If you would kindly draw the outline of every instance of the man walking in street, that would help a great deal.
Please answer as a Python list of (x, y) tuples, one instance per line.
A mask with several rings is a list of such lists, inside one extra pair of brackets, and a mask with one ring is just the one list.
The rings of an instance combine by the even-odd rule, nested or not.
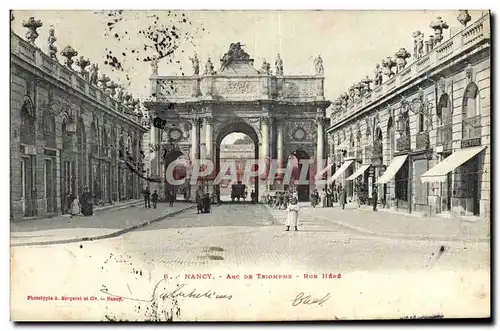
[(375, 185), (374, 184), (372, 192), (373, 204), (373, 211), (377, 211), (378, 194), (377, 186)]
[(341, 185), (340, 186), (340, 194), (339, 201), (341, 205), (343, 210), (345, 209), (345, 206), (347, 198), (347, 193), (345, 188)]
[(143, 192), (144, 200), (145, 204), (145, 208), (151, 208), (150, 201), (150, 197), (151, 193), (150, 192), (149, 187), (146, 187)]
[(154, 190), (153, 195), (152, 193), (151, 197), (153, 204), (153, 208), (156, 209), (158, 200), (158, 195), (157, 190)]
[(173, 206), (175, 199), (175, 194), (173, 190), (170, 190), (168, 195), (169, 201), (169, 206), (172, 207), (173, 207)]

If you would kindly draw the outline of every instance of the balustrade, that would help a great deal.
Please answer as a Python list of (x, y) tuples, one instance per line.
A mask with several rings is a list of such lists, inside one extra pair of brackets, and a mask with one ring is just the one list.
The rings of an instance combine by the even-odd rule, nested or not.
[[(63, 84), (69, 85), (81, 93), (86, 95), (91, 99), (103, 104), (109, 109), (119, 113), (117, 104), (119, 103), (113, 98), (109, 96), (102, 90), (97, 89), (91, 85), (88, 81), (82, 78), (78, 72), (61, 64), (56, 60), (52, 59), (49, 55), (43, 53), (41, 49), (34, 46), (11, 31), (11, 53), (35, 66), (43, 72), (58, 80)], [(141, 126), (141, 120), (136, 116), (132, 117), (128, 117), (123, 114), (120, 115), (124, 119), (126, 117)]]

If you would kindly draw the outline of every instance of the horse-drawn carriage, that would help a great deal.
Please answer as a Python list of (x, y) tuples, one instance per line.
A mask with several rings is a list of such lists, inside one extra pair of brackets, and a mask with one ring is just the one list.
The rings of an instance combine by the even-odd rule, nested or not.
[(231, 187), (231, 200), (233, 203), (236, 199), (239, 203), (241, 198), (242, 199), (245, 200), (247, 195), (246, 185), (241, 183), (241, 182), (236, 183), (238, 184), (233, 184)]
[(197, 207), (197, 212), (200, 213), (210, 213), (211, 211), (211, 201), (209, 193), (198, 192), (197, 195), (196, 199)]

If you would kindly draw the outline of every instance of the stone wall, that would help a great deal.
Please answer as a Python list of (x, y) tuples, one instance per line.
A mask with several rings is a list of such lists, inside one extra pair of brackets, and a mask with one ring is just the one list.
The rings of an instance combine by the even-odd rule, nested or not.
[[(67, 187), (71, 187), (71, 194), (81, 196), (83, 186), (91, 186), (90, 158), (97, 160), (97, 173), (101, 173), (98, 179), (100, 183), (96, 188), (99, 192), (100, 204), (114, 203), (120, 199), (117, 194), (119, 182), (134, 188), (130, 198), (139, 198), (140, 179), (136, 175), (125, 182), (125, 174), (120, 179), (116, 170), (120, 166), (118, 148), (120, 139), (131, 142), (128, 149), (136, 161), (138, 160), (142, 142), (142, 135), (146, 130), (135, 118), (117, 111), (121, 106), (117, 101), (98, 89), (93, 97), (88, 91), (97, 89), (88, 82), (77, 76), (78, 74), (46, 56), (38, 48), (34, 48), (12, 33), (10, 89), (11, 95), (10, 119), (11, 123), (10, 137), (11, 213), (11, 220), (18, 220), (27, 217), (40, 217), (67, 212)], [(83, 123), (82, 129), (85, 133), (85, 150), (81, 151), (76, 133), (71, 134), (63, 129), (69, 130), (72, 122), (76, 125), (79, 120)], [(92, 126), (96, 128), (96, 138), (98, 142), (98, 154), (92, 151)], [(26, 57), (19, 49), (31, 49), (34, 55), (30, 51)], [(69, 176), (65, 176), (66, 164), (70, 164), (72, 169), (68, 169)], [(51, 69), (47, 69), (48, 62)], [(23, 177), (25, 185), (23, 191)], [(82, 173), (84, 178), (79, 178)]]

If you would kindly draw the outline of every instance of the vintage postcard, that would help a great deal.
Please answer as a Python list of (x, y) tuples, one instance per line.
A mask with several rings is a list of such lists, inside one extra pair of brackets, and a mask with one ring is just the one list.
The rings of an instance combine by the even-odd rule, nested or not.
[(491, 186), (491, 19), (489, 10), (339, 11), (124, 10), (12, 10), (10, 17), (10, 206), (11, 320), (20, 321), (294, 321), (490, 317), (491, 297), (490, 258)]

